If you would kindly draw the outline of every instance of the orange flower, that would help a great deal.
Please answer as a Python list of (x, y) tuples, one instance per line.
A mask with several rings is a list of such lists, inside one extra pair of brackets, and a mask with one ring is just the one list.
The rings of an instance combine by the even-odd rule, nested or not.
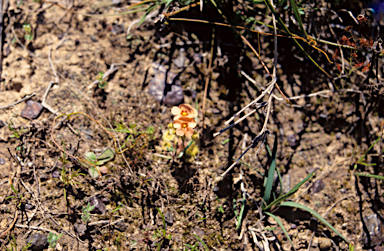
[(181, 136), (191, 137), (193, 135), (194, 129), (192, 128), (195, 128), (197, 124), (193, 118), (183, 117), (179, 117), (178, 119), (174, 121), (173, 126), (176, 130), (176, 135)]
[(187, 104), (182, 104), (178, 106), (180, 107), (173, 107), (171, 111), (172, 114), (175, 115), (174, 121), (175, 120), (177, 120), (182, 117), (191, 118), (195, 118), (197, 117), (197, 113), (196, 109)]

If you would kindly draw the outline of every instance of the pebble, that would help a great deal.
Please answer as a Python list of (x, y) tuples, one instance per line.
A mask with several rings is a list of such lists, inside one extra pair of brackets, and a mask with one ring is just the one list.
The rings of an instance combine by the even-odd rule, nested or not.
[(287, 136), (287, 140), (291, 148), (295, 148), (297, 146), (297, 142), (296, 137), (294, 134), (291, 134)]
[(99, 198), (94, 196), (95, 197), (92, 197), (88, 200), (91, 206), (92, 206), (96, 205), (94, 209), (91, 211), (92, 213), (103, 214), (106, 212), (106, 207), (104, 203)]
[(21, 111), (21, 116), (24, 118), (32, 120), (38, 118), (43, 108), (41, 104), (38, 102), (32, 100), (28, 100), (26, 103), (26, 107)]
[(81, 236), (85, 235), (85, 233), (87, 229), (86, 225), (85, 225), (81, 223), (81, 224), (76, 223), (75, 222), (74, 227), (77, 233)]
[(0, 165), (4, 165), (6, 162), (6, 160), (2, 158), (0, 158)]
[(323, 190), (325, 186), (324, 182), (321, 180), (316, 180), (313, 185), (311, 189), (311, 194), (314, 194), (319, 192)]
[(57, 168), (55, 171), (53, 171), (51, 175), (52, 175), (52, 178), (59, 178), (60, 176), (60, 172)]
[(1, 119), (0, 121), (0, 128), (4, 127), (5, 125), (5, 124)]
[(115, 224), (114, 228), (119, 231), (121, 232), (125, 232), (127, 228), (127, 226), (124, 221), (119, 221), (119, 222)]
[(364, 218), (364, 221), (368, 230), (370, 237), (370, 244), (368, 241), (365, 230), (363, 233), (363, 241), (364, 245), (368, 245), (373, 246), (380, 245), (384, 238), (384, 227), (378, 216), (376, 214), (372, 214)]
[(174, 224), (173, 223), (173, 214), (169, 212), (166, 212), (164, 216), (166, 222), (170, 225)]
[(45, 248), (47, 248), (48, 244), (47, 239), (47, 235), (40, 233), (36, 233), (27, 238), (26, 243), (31, 243), (31, 249), (34, 250), (42, 250)]
[[(162, 102), (164, 105), (173, 106), (183, 103), (184, 99), (184, 95), (182, 87), (174, 83), (174, 79), (176, 78), (177, 74), (170, 71), (167, 71), (165, 67), (156, 63), (153, 63), (153, 67), (155, 72), (154, 78), (150, 82), (148, 86), (148, 93), (155, 98), (158, 102)], [(167, 81), (166, 79), (167, 76)]]
[(325, 250), (329, 250), (329, 249), (332, 245), (332, 243), (330, 239), (329, 238), (321, 237), (320, 237), (318, 241), (319, 243), (319, 248)]

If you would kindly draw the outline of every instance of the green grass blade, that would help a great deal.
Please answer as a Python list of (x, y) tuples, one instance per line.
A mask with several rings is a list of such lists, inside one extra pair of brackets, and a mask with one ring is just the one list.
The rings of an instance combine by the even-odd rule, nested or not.
[(204, 247), (205, 250), (208, 251), (209, 250), (205, 243), (198, 235), (194, 234), (195, 236)]
[(295, 15), (296, 19), (299, 23), (301, 29), (305, 38), (308, 38), (308, 36), (306, 32), (300, 16), (300, 14), (295, 0), (290, 0), (291, 6)]
[(308, 212), (316, 218), (326, 226), (338, 235), (345, 241), (349, 244), (349, 240), (348, 240), (341, 234), (327, 221), (320, 215), (316, 212), (310, 208), (308, 207), (295, 202), (290, 201), (286, 201), (281, 203), (280, 206), (285, 206), (297, 208), (304, 210)]
[(315, 172), (311, 172), (313, 173), (308, 174), (308, 176), (300, 182), (293, 188), (287, 193), (279, 197), (266, 207), (263, 209), (266, 210), (282, 202), (293, 195), (295, 193), (296, 193), (299, 188), (307, 181), (314, 176)]
[(265, 3), (271, 11), (285, 31), (288, 35), (290, 35), (292, 40), (295, 44), (304, 54), (313, 64), (327, 76), (330, 78), (332, 78), (324, 69), (319, 66), (316, 62), (304, 49), (300, 44), (293, 36), (293, 35), (285, 25), (281, 18), (280, 18), (278, 14), (274, 8), (270, 3), (268, 0), (264, 0)]
[(289, 236), (288, 233), (284, 227), (282, 223), (278, 217), (271, 213), (267, 212), (265, 212), (265, 214), (273, 218), (278, 224), (283, 231), (290, 243), (294, 250), (296, 251), (296, 250), (292, 242), (292, 241)]
[(274, 178), (275, 169), (276, 167), (276, 162), (277, 144), (277, 137), (275, 137), (274, 148), (273, 147), (272, 159), (268, 172), (267, 182), (265, 188), (265, 192), (263, 198), (264, 204), (263, 202), (263, 207), (265, 207), (269, 202), (271, 196)]
[(374, 178), (382, 180), (384, 180), (384, 176), (376, 175), (368, 173), (355, 173), (356, 176), (360, 176), (365, 177)]
[(380, 135), (372, 144), (364, 154), (357, 162), (357, 164), (362, 164), (362, 160), (365, 159), (368, 153), (373, 147), (382, 137), (382, 135)]
[(244, 212), (246, 201), (245, 194), (243, 197), (242, 204), (238, 218), (238, 225), (237, 223), (236, 230), (238, 230), (239, 229), (242, 223), (242, 220)]

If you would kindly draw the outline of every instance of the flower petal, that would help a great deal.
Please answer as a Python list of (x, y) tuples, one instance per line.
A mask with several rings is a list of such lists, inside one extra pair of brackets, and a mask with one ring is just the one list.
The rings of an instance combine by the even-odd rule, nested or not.
[(171, 113), (174, 115), (179, 115), (181, 113), (181, 109), (178, 107), (174, 107), (171, 109)]
[(181, 136), (185, 135), (184, 134), (184, 130), (180, 128), (176, 130), (176, 135)]
[(197, 124), (194, 120), (190, 122), (188, 122), (188, 127), (191, 128), (195, 128)]
[(194, 130), (191, 128), (186, 128), (185, 132), (184, 132), (186, 137), (191, 137), (193, 134)]
[(181, 127), (182, 123), (176, 121), (173, 123), (173, 127), (176, 129), (182, 128)]

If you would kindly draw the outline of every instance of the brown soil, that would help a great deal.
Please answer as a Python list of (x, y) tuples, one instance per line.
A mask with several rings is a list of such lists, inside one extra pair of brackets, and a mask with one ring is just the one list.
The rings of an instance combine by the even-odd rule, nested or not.
[[(113, 5), (110, 1), (85, 1), (68, 11), (54, 4), (25, 1), (10, 1), (4, 34), (0, 106), (7, 106), (35, 92), (33, 100), (41, 103), (48, 86), (53, 83), (46, 97), (46, 105), (39, 117), (32, 120), (21, 117), (25, 102), (0, 111), (0, 120), (6, 124), (0, 128), (0, 157), (5, 163), (0, 164), (0, 250), (22, 250), (34, 234), (63, 233), (58, 242), (56, 250), (192, 250), (191, 245), (202, 251), (206, 245), (209, 250), (259, 250), (255, 241), (268, 240), (271, 250), (290, 250), (291, 246), (277, 222), (271, 218), (260, 220), (259, 207), (262, 202), (264, 178), (271, 160), (265, 147), (251, 149), (222, 181), (217, 182), (218, 178), (249, 145), (262, 127), (266, 113), (261, 110), (237, 126), (215, 138), (211, 135), (225, 128), (224, 122), (261, 93), (261, 89), (246, 80), (240, 73), (240, 69), (251, 75), (264, 87), (269, 81), (259, 61), (228, 29), (216, 28), (216, 36), (221, 52), (216, 51), (206, 103), (205, 126), (203, 130), (202, 113), (205, 80), (209, 73), (211, 31), (201, 31), (202, 25), (174, 24), (163, 29), (151, 19), (138, 27), (134, 26), (128, 39), (126, 32), (129, 25), (141, 18), (141, 14), (94, 17), (87, 17), (76, 13), (112, 14), (126, 4)], [(376, 179), (353, 176), (353, 167), (357, 160), (381, 133), (379, 114), (374, 112), (362, 124), (355, 107), (362, 102), (358, 93), (342, 92), (325, 97), (319, 96), (295, 100), (292, 106), (285, 101), (274, 101), (268, 128), (271, 135), (266, 139), (270, 148), (278, 141), (276, 168), (282, 173), (284, 193), (315, 171), (315, 175), (289, 199), (312, 209), (325, 218), (337, 231), (356, 244), (355, 251), (380, 245), (383, 232), (372, 233), (366, 246), (367, 218), (377, 215), (380, 227), (383, 214), (382, 183)], [(199, 107), (199, 116), (197, 130), (200, 134), (199, 153), (192, 161), (173, 157), (174, 153), (161, 148), (163, 132), (172, 121), (172, 99), (165, 105), (158, 102), (147, 91), (167, 71), (168, 80), (183, 88), (184, 103)], [(348, 250), (348, 244), (306, 211), (281, 206), (271, 211), (281, 219), (297, 250), (334, 250)], [(329, 88), (327, 78), (308, 62), (304, 63), (295, 57), (287, 38), (282, 40), (287, 45), (279, 47), (278, 83), (288, 97), (306, 94)], [(128, 138), (126, 151), (105, 164), (109, 172), (94, 179), (80, 163), (86, 152), (100, 153), (107, 147), (115, 149), (115, 139), (121, 144)], [(87, 226), (82, 222), (83, 208), (95, 196), (106, 206), (105, 212), (93, 212)], [(261, 37), (264, 51), (262, 58), (272, 70), (273, 36)], [(380, 163), (381, 144), (376, 144), (368, 158), (367, 163)], [(106, 87), (102, 90), (96, 81), (100, 72), (106, 73), (113, 65), (118, 68), (105, 79)], [(244, 190), (247, 194), (241, 227), (237, 229), (237, 216), (242, 206)], [(60, 173), (64, 169), (69, 174), (82, 173), (65, 184)], [(33, 40), (26, 39), (25, 23), (31, 24)], [(361, 170), (377, 174), (382, 173), (380, 168), (369, 166)], [(124, 124), (125, 132), (114, 130), (117, 123)], [(74, 114), (54, 119), (57, 114)], [(163, 215), (167, 231), (163, 234)], [(180, 68), (177, 60), (186, 59)], [(86, 228), (82, 235), (79, 224)], [(67, 160), (63, 165), (63, 149)], [(282, 189), (276, 185), (276, 195)], [(236, 65), (241, 58), (242, 68)], [(72, 3), (64, 0), (60, 5)]]

